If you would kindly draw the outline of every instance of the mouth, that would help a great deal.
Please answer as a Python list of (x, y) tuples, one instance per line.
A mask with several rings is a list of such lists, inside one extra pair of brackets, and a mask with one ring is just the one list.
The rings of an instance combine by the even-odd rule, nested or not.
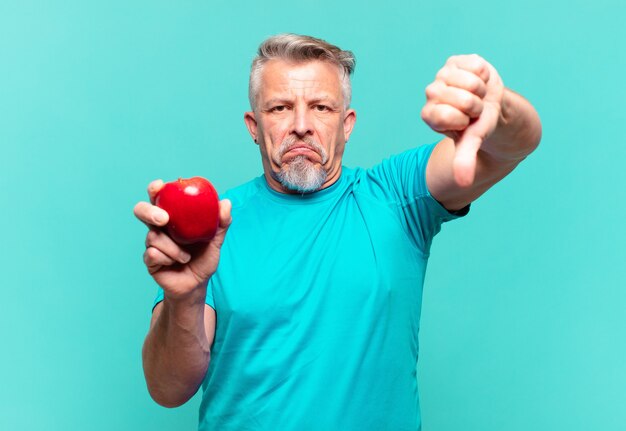
[(288, 160), (294, 158), (298, 156), (304, 156), (310, 158), (320, 159), (319, 153), (312, 148), (306, 145), (302, 144), (298, 144), (289, 148), (283, 155), (283, 160)]

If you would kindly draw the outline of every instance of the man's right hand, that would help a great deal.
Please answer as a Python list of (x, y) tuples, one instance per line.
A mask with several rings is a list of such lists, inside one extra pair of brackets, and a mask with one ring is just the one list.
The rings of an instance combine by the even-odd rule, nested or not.
[(199, 286), (205, 287), (208, 280), (217, 269), (221, 248), (228, 228), (232, 220), (231, 215), (231, 202), (226, 199), (219, 202), (220, 218), (219, 226), (214, 238), (209, 243), (199, 243), (183, 248), (171, 239), (162, 228), (168, 223), (169, 217), (166, 211), (154, 205), (156, 195), (164, 184), (162, 180), (155, 180), (148, 185), (148, 193), (150, 202), (139, 202), (134, 209), (134, 213), (137, 218), (148, 226), (149, 230), (145, 240), (146, 249), (143, 256), (144, 262), (149, 272), (164, 292), (165, 297), (175, 300), (191, 296)]

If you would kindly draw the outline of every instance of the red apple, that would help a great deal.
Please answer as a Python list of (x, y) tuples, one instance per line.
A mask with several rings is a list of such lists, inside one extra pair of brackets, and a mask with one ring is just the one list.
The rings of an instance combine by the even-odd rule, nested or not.
[(169, 215), (169, 221), (165, 227), (168, 234), (174, 241), (180, 244), (191, 244), (210, 241), (215, 235), (219, 224), (219, 201), (217, 192), (209, 181), (201, 177), (193, 177), (188, 179), (179, 179), (175, 181), (166, 183), (156, 195), (155, 204), (166, 211)]

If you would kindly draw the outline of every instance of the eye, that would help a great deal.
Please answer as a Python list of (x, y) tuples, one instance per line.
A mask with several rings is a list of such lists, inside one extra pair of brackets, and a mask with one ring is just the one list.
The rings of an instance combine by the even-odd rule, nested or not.
[(278, 105), (271, 108), (270, 107), (270, 112), (283, 112), (288, 108), (284, 105)]
[(330, 110), (330, 109), (328, 106), (319, 104), (314, 106), (314, 109), (319, 112), (326, 112)]

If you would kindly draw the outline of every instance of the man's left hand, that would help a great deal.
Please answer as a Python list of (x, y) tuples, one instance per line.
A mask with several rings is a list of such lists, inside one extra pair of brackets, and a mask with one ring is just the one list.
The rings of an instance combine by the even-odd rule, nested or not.
[(504, 86), (496, 69), (482, 57), (472, 53), (472, 55), (451, 56), (437, 74), (435, 81), (426, 87), (427, 100), (421, 114), (424, 121), (434, 130), (451, 138), (455, 144), (455, 155), (453, 163), (454, 179), (459, 186), (466, 187), (473, 184), (476, 171), (477, 154), (489, 136), (494, 132), (500, 118)]

